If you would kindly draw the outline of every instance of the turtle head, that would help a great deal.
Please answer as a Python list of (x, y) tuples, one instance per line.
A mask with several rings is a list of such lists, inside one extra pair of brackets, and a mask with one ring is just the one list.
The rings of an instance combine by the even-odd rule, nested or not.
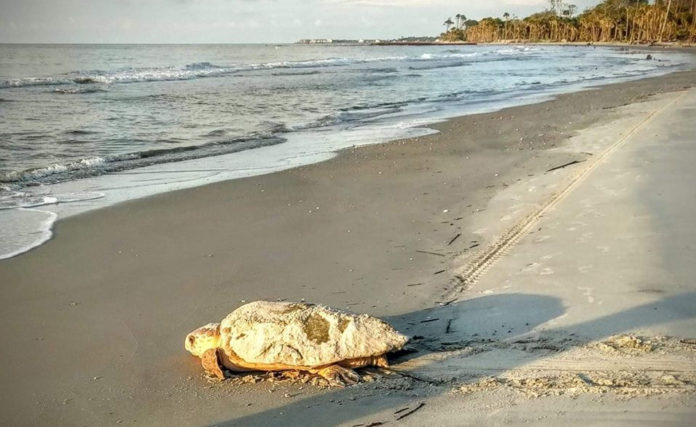
[(187, 335), (185, 342), (185, 347), (192, 355), (199, 357), (208, 349), (217, 349), (220, 345), (220, 323), (210, 323), (193, 331)]

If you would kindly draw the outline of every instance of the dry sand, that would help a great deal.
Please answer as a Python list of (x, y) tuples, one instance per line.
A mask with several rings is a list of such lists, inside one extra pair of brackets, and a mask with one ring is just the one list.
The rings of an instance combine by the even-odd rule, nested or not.
[[(441, 132), (432, 136), (349, 150), (331, 161), (268, 175), (165, 194), (112, 207), (58, 222), (53, 241), (26, 254), (0, 262), (0, 321), (4, 324), (0, 357), (0, 423), (7, 425), (102, 425), (115, 423), (149, 425), (201, 425), (227, 422), (240, 425), (295, 424), (354, 424), (391, 421), (418, 408), (401, 421), (423, 424), (438, 414), (448, 414), (440, 423), (475, 422), (461, 387), (479, 382), (483, 375), (462, 370), (455, 362), (474, 352), (490, 360), (498, 353), (484, 349), (504, 331), (515, 329), (515, 338), (546, 324), (557, 334), (533, 338), (554, 347), (520, 351), (522, 359), (541, 360), (537, 351), (587, 351), (588, 342), (606, 335), (562, 328), (567, 306), (593, 295), (544, 295), (543, 287), (564, 287), (558, 282), (528, 289), (499, 293), (496, 287), (513, 286), (492, 270), (475, 287), (456, 278), (463, 268), (510, 227), (535, 211), (575, 174), (572, 166), (547, 174), (549, 169), (577, 160), (586, 163), (684, 88), (696, 84), (696, 72), (686, 72), (567, 95), (545, 103), (455, 119), (436, 126)], [(253, 376), (220, 384), (206, 381), (197, 362), (183, 350), (183, 337), (195, 327), (219, 319), (247, 300), (302, 299), (384, 317), (408, 334), (423, 336), (413, 341), (417, 353), (397, 358), (396, 373), (371, 372), (372, 381), (342, 392), (273, 378), (258, 382)], [(481, 391), (478, 414), (490, 414), (486, 407), (512, 401), (506, 390)], [(592, 318), (604, 316), (602, 309), (579, 307), (581, 324), (594, 328)], [(672, 419), (693, 415), (693, 400), (673, 405)], [(494, 330), (486, 318), (490, 313), (507, 314), (507, 324)], [(597, 135), (595, 139), (574, 145), (573, 135)], [(512, 371), (521, 365), (514, 360), (499, 370)], [(496, 271), (511, 272), (499, 263)], [(562, 341), (572, 332), (579, 338)], [(482, 282), (495, 276), (495, 284)]]

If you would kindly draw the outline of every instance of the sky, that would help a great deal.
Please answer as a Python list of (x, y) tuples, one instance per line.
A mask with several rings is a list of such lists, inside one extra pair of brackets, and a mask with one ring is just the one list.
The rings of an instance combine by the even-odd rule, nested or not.
[[(387, 39), (405, 36), (435, 36), (444, 30), (443, 21), (460, 13), (474, 20), (487, 16), (501, 16), (505, 12), (522, 17), (547, 8), (548, 0), (479, 0), (475, 1), (433, 0), (0, 0), (0, 43), (289, 43), (302, 38), (365, 39)], [(600, 0), (573, 0), (580, 10), (598, 3)]]

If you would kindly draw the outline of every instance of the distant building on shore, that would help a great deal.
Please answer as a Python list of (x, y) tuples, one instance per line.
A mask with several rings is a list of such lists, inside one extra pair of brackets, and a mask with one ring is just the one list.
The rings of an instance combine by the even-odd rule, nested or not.
[(355, 45), (372, 45), (395, 44), (414, 44), (433, 43), (436, 39), (433, 37), (402, 37), (404, 38), (390, 40), (372, 39), (347, 40), (339, 39), (302, 39), (296, 42), (296, 44), (316, 45), (317, 44), (332, 44)]
[(331, 39), (302, 39), (297, 42), (299, 44), (333, 44), (335, 40)]

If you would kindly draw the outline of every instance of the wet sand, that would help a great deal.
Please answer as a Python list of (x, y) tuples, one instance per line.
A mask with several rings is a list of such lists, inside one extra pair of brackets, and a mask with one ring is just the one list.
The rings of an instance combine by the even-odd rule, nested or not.
[[(510, 212), (510, 224), (525, 216), (525, 209), (544, 199), (565, 176), (544, 173), (550, 169), (576, 160), (587, 161), (593, 154), (565, 150), (572, 136), (633, 116), (619, 107), (651, 99), (657, 93), (677, 91), (696, 84), (696, 72), (686, 72), (567, 95), (544, 103), (454, 119), (436, 126), (440, 134), (344, 151), (334, 160), (269, 175), (215, 184), (134, 201), (58, 222), (52, 241), (26, 254), (0, 262), (0, 320), (4, 324), (0, 357), (1, 423), (11, 425), (99, 425), (115, 423), (149, 425), (201, 425), (237, 420), (243, 424), (279, 423), (292, 410), (298, 423), (307, 405), (328, 424), (355, 420), (451, 388), (451, 384), (402, 384), (406, 377), (381, 381), (340, 392), (284, 383), (209, 384), (196, 361), (183, 350), (183, 339), (189, 331), (205, 323), (218, 320), (245, 301), (260, 299), (306, 300), (387, 318), (407, 333), (437, 338), (443, 331), (424, 329), (418, 321), (440, 303), (468, 296), (456, 275), (479, 248), (489, 246), (509, 223), (488, 221), (490, 210), (516, 201), (502, 196), (507, 188), (541, 179), (545, 190)], [(348, 416), (328, 411), (337, 406)]]

